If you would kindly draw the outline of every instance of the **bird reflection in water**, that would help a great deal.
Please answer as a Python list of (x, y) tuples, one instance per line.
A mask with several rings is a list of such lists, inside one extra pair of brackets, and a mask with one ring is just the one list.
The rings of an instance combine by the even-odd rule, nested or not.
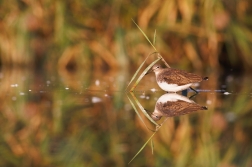
[(192, 100), (184, 96), (174, 93), (168, 93), (163, 95), (157, 100), (154, 111), (151, 115), (152, 119), (156, 121), (160, 120), (162, 116), (163, 117), (171, 117), (183, 115), (187, 114), (200, 110), (207, 110), (207, 108), (206, 106), (202, 106), (196, 103)]

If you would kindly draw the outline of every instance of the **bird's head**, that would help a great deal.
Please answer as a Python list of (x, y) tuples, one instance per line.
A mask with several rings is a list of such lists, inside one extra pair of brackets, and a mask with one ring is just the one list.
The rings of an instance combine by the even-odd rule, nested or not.
[(154, 112), (153, 114), (152, 112), (151, 117), (154, 121), (156, 121), (160, 120), (162, 116), (158, 115), (157, 116)]
[(160, 64), (157, 64), (153, 66), (152, 69), (153, 72), (157, 72), (158, 71), (162, 68)]
[(161, 119), (163, 115), (162, 112), (161, 112), (155, 107), (154, 111), (151, 115), (151, 118), (155, 121), (157, 121)]
[(146, 75), (152, 72), (157, 73), (159, 72), (161, 68), (162, 68), (160, 64), (157, 64), (153, 66), (152, 69), (152, 71), (151, 69), (148, 73), (144, 74)]

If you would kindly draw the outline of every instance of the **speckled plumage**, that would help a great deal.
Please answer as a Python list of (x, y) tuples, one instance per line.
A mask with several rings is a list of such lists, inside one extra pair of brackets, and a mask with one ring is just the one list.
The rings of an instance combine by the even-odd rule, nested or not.
[(154, 111), (151, 115), (152, 119), (156, 121), (160, 120), (162, 116), (163, 117), (171, 117), (188, 114), (199, 110), (207, 110), (207, 107), (199, 105), (192, 100), (187, 98), (187, 97), (174, 93), (168, 93), (163, 95), (157, 100)]
[(203, 80), (207, 80), (209, 78), (205, 77), (204, 78), (196, 74), (186, 72), (186, 71), (170, 68), (160, 68), (162, 67), (158, 64), (153, 66), (152, 70), (155, 74), (156, 76), (156, 80), (160, 88), (166, 91), (171, 92), (175, 92), (184, 90), (190, 87), (192, 84), (200, 82)]
[(203, 79), (202, 77), (196, 74), (186, 72), (182, 70), (175, 69), (169, 68), (163, 68), (161, 72), (158, 74), (157, 78), (157, 82), (166, 82), (170, 84), (177, 84), (179, 86), (188, 84), (193, 83), (201, 82)]
[(179, 101), (173, 102), (168, 101), (165, 103), (157, 103), (156, 106), (156, 110), (160, 112), (161, 115), (167, 117), (172, 117), (187, 114), (191, 113), (198, 110), (206, 110), (206, 107), (204, 106), (202, 106), (196, 103), (189, 103), (181, 100), (177, 100)]
[(157, 100), (154, 111), (151, 115), (152, 118), (156, 121), (160, 119), (164, 116), (165, 117), (171, 117), (183, 115), (187, 114), (200, 110), (207, 110), (207, 107), (199, 105), (192, 100), (191, 100), (184, 96), (174, 93), (170, 93), (162, 95), (158, 100)]

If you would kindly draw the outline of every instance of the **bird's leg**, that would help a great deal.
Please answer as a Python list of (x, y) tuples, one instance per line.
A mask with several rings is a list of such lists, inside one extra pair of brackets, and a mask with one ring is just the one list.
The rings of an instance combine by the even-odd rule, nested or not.
[(198, 94), (196, 93), (194, 94), (193, 95), (188, 98), (191, 99)]
[(197, 95), (198, 93), (199, 92), (191, 87), (190, 86), (191, 91), (192, 89)]
[(182, 95), (187, 97), (188, 92), (187, 88), (186, 90), (182, 90)]

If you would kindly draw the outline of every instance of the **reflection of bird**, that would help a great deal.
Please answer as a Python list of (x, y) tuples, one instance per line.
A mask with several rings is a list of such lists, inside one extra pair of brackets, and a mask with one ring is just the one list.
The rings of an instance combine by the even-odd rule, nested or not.
[(162, 68), (159, 64), (152, 66), (152, 71), (154, 72), (156, 76), (156, 80), (160, 88), (168, 92), (175, 92), (184, 90), (190, 87), (193, 90), (196, 92), (198, 92), (189, 86), (193, 85), (191, 84), (200, 82), (203, 80), (208, 80), (208, 77), (202, 77), (196, 74), (186, 72), (181, 70), (170, 68)]
[(154, 111), (151, 116), (154, 121), (160, 120), (162, 116), (168, 117), (172, 117), (182, 115), (191, 113), (198, 110), (207, 110), (207, 107), (205, 106), (201, 106), (193, 101), (184, 96), (174, 93), (168, 93), (163, 95), (157, 100)]

